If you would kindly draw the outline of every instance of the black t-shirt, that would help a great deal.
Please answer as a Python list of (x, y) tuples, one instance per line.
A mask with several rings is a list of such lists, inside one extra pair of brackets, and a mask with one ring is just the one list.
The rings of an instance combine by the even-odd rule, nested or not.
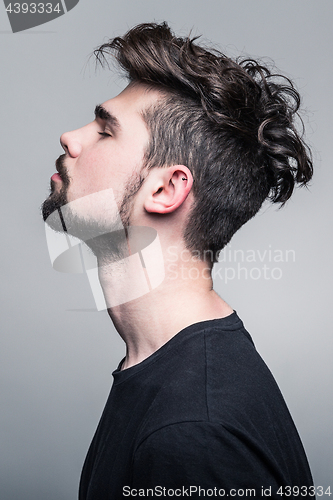
[(271, 373), (257, 352), (251, 338), (236, 313), (225, 318), (197, 323), (184, 329), (143, 362), (120, 372), (119, 368), (113, 373), (114, 381), (108, 400), (86, 458), (81, 477), (79, 500), (116, 500), (135, 496), (153, 498), (184, 497), (203, 498), (224, 496), (262, 498), (266, 496), (279, 499), (289, 492), (288, 487), (303, 487), (302, 498), (313, 497), (310, 487), (313, 483), (304, 450), (293, 422), (280, 391)]

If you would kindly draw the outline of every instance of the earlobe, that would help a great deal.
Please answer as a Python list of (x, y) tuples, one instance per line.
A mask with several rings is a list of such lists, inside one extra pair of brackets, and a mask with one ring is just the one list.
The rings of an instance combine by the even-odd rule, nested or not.
[(151, 185), (144, 205), (145, 211), (152, 213), (166, 214), (171, 213), (181, 206), (186, 199), (191, 190), (193, 183), (193, 178), (190, 170), (185, 166), (181, 165), (177, 165), (166, 168), (157, 168), (152, 171)]

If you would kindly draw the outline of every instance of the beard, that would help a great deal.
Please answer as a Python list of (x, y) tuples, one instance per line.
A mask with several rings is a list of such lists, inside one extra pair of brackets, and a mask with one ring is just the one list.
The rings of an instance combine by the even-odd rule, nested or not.
[[(61, 190), (57, 190), (55, 182), (51, 179), (50, 194), (42, 205), (42, 213), (43, 219), (54, 231), (66, 233), (77, 238), (86, 243), (96, 256), (105, 262), (121, 260), (128, 256), (127, 233), (127, 228), (130, 224), (131, 213), (133, 207), (134, 197), (141, 187), (145, 179), (143, 172), (134, 172), (132, 176), (128, 181), (124, 194), (118, 208), (112, 189), (89, 195), (70, 202), (67, 195), (71, 180), (64, 163), (66, 156), (65, 154), (59, 157), (56, 162), (56, 168), (62, 180)], [(86, 198), (90, 198), (89, 203), (93, 202), (94, 207), (101, 205), (98, 217), (93, 217), (88, 213), (81, 215)], [(81, 206), (81, 211), (76, 209)]]
[[(42, 215), (44, 222), (46, 222), (56, 231), (66, 231), (66, 227), (62, 224), (63, 220), (62, 220), (60, 208), (68, 203), (67, 196), (67, 190), (70, 183), (70, 179), (66, 168), (64, 164), (64, 160), (66, 155), (64, 154), (59, 157), (56, 161), (56, 168), (62, 180), (62, 186), (59, 192), (56, 189), (56, 184), (51, 178), (50, 189), (50, 195), (44, 202), (42, 206)], [(56, 217), (50, 217), (57, 209), (59, 212), (59, 216), (60, 220), (58, 221)]]

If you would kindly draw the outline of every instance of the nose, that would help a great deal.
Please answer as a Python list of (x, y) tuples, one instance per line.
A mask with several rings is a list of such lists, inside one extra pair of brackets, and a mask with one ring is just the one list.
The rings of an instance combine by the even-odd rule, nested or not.
[(71, 132), (67, 132), (61, 135), (60, 140), (61, 145), (65, 152), (71, 157), (75, 158), (79, 156), (82, 150), (82, 146), (79, 140), (78, 134), (76, 132), (78, 131), (73, 131)]

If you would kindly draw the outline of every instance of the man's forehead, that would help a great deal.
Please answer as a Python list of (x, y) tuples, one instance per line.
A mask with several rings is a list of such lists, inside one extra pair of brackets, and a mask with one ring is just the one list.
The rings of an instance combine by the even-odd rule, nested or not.
[(106, 101), (101, 106), (110, 113), (117, 113), (115, 112), (130, 114), (130, 113), (139, 115), (149, 107), (161, 99), (161, 94), (157, 89), (153, 89), (147, 85), (139, 83), (128, 85), (123, 91), (116, 96)]

